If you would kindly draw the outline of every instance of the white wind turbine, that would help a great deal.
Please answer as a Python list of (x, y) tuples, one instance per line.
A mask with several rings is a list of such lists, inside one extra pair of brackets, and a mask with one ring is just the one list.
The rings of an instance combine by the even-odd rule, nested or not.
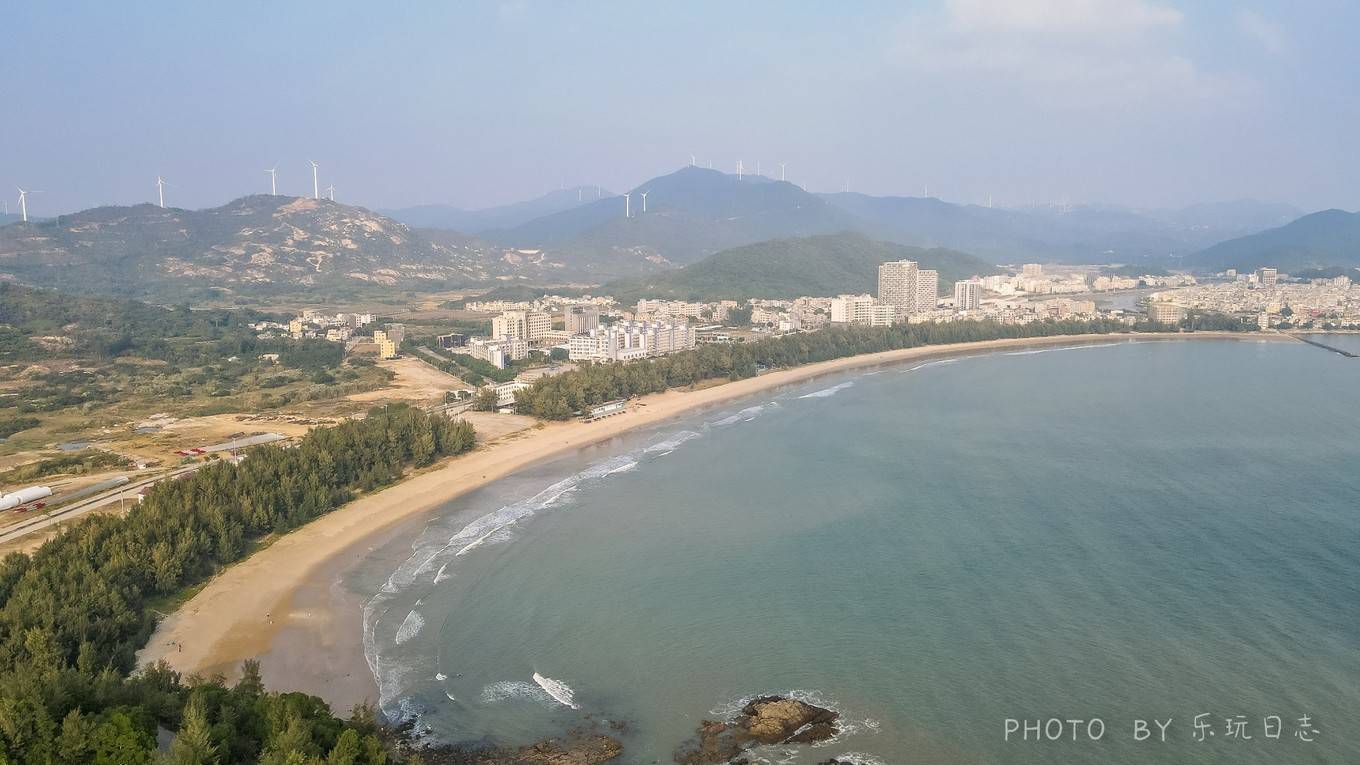
[(271, 195), (277, 195), (276, 177), (277, 165), (272, 168), (265, 171), (271, 175)]
[(27, 213), (26, 198), (28, 194), (44, 193), (36, 190), (31, 191), (15, 186), (19, 193), (18, 201), (20, 206), (21, 214), (21, 218), (24, 223), (28, 221)]
[(690, 156), (690, 166), (695, 166), (696, 164), (696, 156), (692, 154), (688, 156)]
[(319, 189), (317, 173), (318, 168), (318, 164), (314, 161), (309, 160), (313, 173), (314, 195), (314, 199), (319, 199)]
[(737, 170), (738, 180), (741, 180), (743, 175), (743, 169), (744, 171), (742, 160), (738, 159), (737, 162)]
[(164, 188), (170, 184), (164, 181), (162, 177), (158, 175), (156, 179), (156, 184), (158, 192), (158, 200), (159, 206), (163, 209), (165, 208), (164, 195)]
[(329, 185), (327, 190), (328, 192), (329, 201), (334, 201), (334, 185)]
[(625, 199), (625, 217), (630, 219), (631, 215), (631, 193), (625, 193), (623, 195)]
[(645, 213), (647, 212), (647, 195), (651, 192), (645, 191), (641, 192), (642, 206), (642, 212)]
[(786, 162), (780, 162), (779, 165), (781, 169), (781, 182), (786, 181), (785, 173), (785, 169), (788, 163)]

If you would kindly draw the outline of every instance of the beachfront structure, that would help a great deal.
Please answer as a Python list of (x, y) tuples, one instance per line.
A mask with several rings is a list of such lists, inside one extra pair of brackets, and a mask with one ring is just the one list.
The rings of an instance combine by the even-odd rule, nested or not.
[(599, 404), (589, 408), (585, 413), (586, 419), (591, 421), (618, 414), (624, 413), (626, 409), (626, 400), (622, 399), (618, 399)]
[(536, 311), (512, 310), (503, 312), (492, 320), (492, 337), (498, 339), (508, 338), (521, 340), (531, 343), (541, 340), (544, 334), (552, 329), (552, 319), (548, 314)]
[(506, 368), (510, 362), (525, 358), (528, 353), (528, 345), (526, 341), (516, 338), (470, 338), (467, 343), (465, 350), (467, 354), (499, 368)]
[(623, 321), (607, 327), (600, 327), (590, 332), (571, 336), (567, 341), (569, 358), (573, 360), (592, 361), (625, 361), (652, 356), (657, 356), (694, 348), (697, 342), (696, 331), (687, 324), (640, 321)]
[(878, 302), (893, 307), (899, 317), (921, 311), (934, 310), (938, 294), (938, 271), (920, 268), (914, 260), (887, 261), (878, 266)]
[(599, 307), (595, 305), (574, 305), (566, 308), (564, 315), (564, 324), (566, 332), (570, 335), (586, 333), (599, 328)]
[(954, 286), (954, 306), (957, 311), (971, 311), (979, 309), (981, 305), (982, 285), (978, 280), (957, 281)]
[(514, 404), (516, 395), (519, 391), (529, 388), (530, 384), (517, 379), (507, 382), (492, 385), (492, 389), (497, 398), (497, 407), (506, 407)]
[(1149, 302), (1147, 309), (1148, 318), (1151, 322), (1170, 325), (1179, 323), (1184, 315), (1184, 310), (1179, 306), (1168, 303), (1158, 302)]

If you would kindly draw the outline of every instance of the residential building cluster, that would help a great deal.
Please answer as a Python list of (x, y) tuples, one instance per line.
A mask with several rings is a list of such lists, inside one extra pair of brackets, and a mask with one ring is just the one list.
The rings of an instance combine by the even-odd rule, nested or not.
[(347, 342), (353, 337), (356, 330), (372, 323), (375, 319), (371, 313), (339, 313), (331, 315), (323, 314), (315, 310), (309, 309), (286, 323), (265, 321), (253, 324), (251, 328), (264, 337), (284, 334), (294, 339), (323, 339), (335, 342)]
[(1224, 272), (1227, 280), (1153, 293), (1151, 300), (1188, 310), (1218, 312), (1256, 319), (1262, 327), (1274, 326), (1287, 322), (1292, 325), (1328, 325), (1340, 328), (1360, 328), (1360, 286), (1345, 276), (1314, 279), (1307, 282), (1295, 281), (1273, 269), (1261, 269), (1252, 273)]
[(658, 322), (634, 320), (625, 320), (584, 333), (572, 335), (567, 341), (568, 352), (570, 360), (599, 362), (614, 361), (625, 361), (654, 356), (658, 356), (694, 348), (697, 343), (696, 329), (683, 322)]

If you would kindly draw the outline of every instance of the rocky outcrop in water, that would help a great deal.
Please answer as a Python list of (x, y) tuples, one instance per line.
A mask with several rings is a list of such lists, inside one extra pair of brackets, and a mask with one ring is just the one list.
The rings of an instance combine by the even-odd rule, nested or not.
[(424, 748), (417, 750), (426, 765), (599, 765), (621, 757), (623, 750), (621, 742), (609, 735), (575, 732), (562, 739), (548, 739), (516, 750), (495, 748), (443, 747)]
[(793, 699), (777, 696), (768, 696), (755, 699), (745, 705), (738, 716), (730, 722), (702, 721), (694, 739), (676, 750), (674, 760), (681, 765), (716, 765), (732, 761), (748, 748), (758, 744), (806, 744), (829, 739), (837, 734), (837, 712)]

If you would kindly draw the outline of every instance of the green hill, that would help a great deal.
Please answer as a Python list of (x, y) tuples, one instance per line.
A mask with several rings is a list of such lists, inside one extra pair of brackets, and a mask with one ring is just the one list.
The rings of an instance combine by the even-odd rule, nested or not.
[(601, 290), (627, 303), (639, 297), (662, 297), (699, 300), (766, 298), (791, 298), (804, 295), (826, 296), (838, 294), (873, 292), (876, 288), (878, 265), (885, 261), (908, 259), (939, 271), (941, 290), (948, 290), (956, 280), (996, 271), (992, 264), (968, 254), (946, 249), (926, 249), (873, 240), (854, 232), (767, 241), (722, 251), (677, 271), (610, 283)]
[(1310, 269), (1360, 266), (1360, 214), (1333, 209), (1304, 216), (1286, 225), (1212, 246), (1188, 258), (1187, 265), (1209, 271), (1219, 271), (1230, 268), (1251, 270), (1262, 267), (1274, 267), (1290, 274)]
[(0, 277), (72, 293), (89, 293), (172, 302), (238, 295), (316, 294), (334, 295), (357, 289), (436, 289), (481, 282), (501, 276), (540, 278), (558, 267), (527, 256), (507, 257), (504, 249), (446, 231), (420, 231), (365, 209), (326, 200), (255, 194), (205, 211), (147, 205), (100, 207), (43, 221), (0, 225)]

